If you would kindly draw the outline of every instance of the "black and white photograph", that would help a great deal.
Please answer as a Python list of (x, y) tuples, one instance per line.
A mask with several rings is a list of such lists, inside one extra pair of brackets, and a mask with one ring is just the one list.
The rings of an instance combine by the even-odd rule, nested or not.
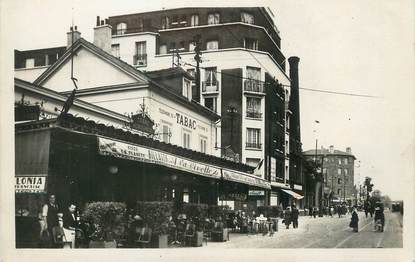
[(77, 260), (208, 261), (212, 260), (243, 261), (278, 260), (279, 254), (289, 261), (413, 261), (415, 123), (414, 46), (415, 6), (412, 1), (363, 0), (273, 1), (211, 1), (99, 1), (5, 0), (0, 3), (1, 19), (1, 154), (1, 249), (0, 261), (53, 260)]

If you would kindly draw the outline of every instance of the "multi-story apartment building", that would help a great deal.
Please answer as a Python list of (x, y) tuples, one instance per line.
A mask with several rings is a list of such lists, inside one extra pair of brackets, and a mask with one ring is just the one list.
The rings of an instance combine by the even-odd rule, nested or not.
[(320, 168), (323, 173), (324, 182), (322, 190), (323, 191), (315, 193), (318, 195), (322, 193), (323, 199), (327, 204), (334, 204), (342, 202), (346, 202), (350, 204), (356, 199), (356, 189), (354, 183), (354, 162), (356, 158), (352, 153), (350, 147), (346, 147), (346, 151), (335, 150), (334, 146), (330, 146), (329, 149), (322, 148), (317, 150), (314, 149), (308, 150), (303, 153), (307, 160), (312, 161), (316, 161), (319, 165)]

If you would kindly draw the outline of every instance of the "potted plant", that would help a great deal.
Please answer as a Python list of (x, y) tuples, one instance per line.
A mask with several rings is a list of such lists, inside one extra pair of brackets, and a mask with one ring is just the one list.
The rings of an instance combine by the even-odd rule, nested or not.
[(168, 246), (168, 228), (169, 217), (172, 213), (173, 204), (170, 202), (148, 202), (138, 201), (136, 207), (136, 211), (143, 219), (144, 224), (148, 226), (152, 229), (152, 240), (151, 242), (153, 247), (164, 248)]
[(90, 224), (93, 228), (92, 234), (90, 235), (91, 241), (89, 247), (92, 248), (116, 248), (116, 241), (120, 239), (124, 232), (124, 224), (126, 208), (126, 204), (118, 202), (93, 202), (87, 204), (82, 214), (83, 220)]

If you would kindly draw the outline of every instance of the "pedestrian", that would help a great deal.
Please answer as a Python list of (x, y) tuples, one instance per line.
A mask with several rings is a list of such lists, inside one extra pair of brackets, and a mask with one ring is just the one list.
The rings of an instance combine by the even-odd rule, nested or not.
[(53, 233), (52, 229), (57, 226), (58, 226), (58, 218), (59, 208), (56, 202), (56, 198), (54, 194), (49, 195), (49, 201), (48, 203), (43, 205), (42, 210), (42, 217), (47, 230), (48, 230), (49, 238), (49, 244), (52, 248), (53, 246), (52, 244), (53, 240)]
[(382, 226), (381, 228), (381, 232), (385, 231), (384, 230), (385, 217), (383, 212), (383, 208), (382, 208), (378, 206), (375, 209), (374, 216), (374, 220), (375, 228), (376, 230), (376, 226), (379, 219), (380, 221)]
[(309, 208), (309, 214), (310, 218), (313, 217), (313, 208), (311, 205)]
[(358, 232), (358, 224), (359, 218), (357, 212), (357, 210), (354, 206), (352, 213), (351, 220), (349, 226), (354, 229), (353, 230), (354, 232)]
[(298, 228), (298, 223), (299, 211), (294, 204), (292, 208), (292, 213), (291, 215), (293, 223), (293, 228)]
[(334, 210), (333, 206), (330, 206), (329, 213), (330, 217), (333, 217)]
[(367, 205), (365, 205), (364, 210), (366, 219), (368, 216), (369, 211)]
[(291, 223), (292, 216), (290, 208), (291, 207), (287, 207), (287, 208), (284, 213), (284, 224), (286, 225), (286, 229), (289, 229), (289, 226)]
[(313, 217), (316, 218), (318, 210), (317, 211), (317, 207), (313, 207)]
[(339, 205), (337, 205), (337, 209), (336, 207), (339, 218), (341, 218), (342, 213), (341, 206)]

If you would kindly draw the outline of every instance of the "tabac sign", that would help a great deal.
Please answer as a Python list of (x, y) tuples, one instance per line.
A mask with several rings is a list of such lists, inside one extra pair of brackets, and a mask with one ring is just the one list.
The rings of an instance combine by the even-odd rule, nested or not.
[(16, 176), (15, 188), (15, 192), (18, 193), (45, 193), (46, 177), (47, 176)]
[(190, 160), (167, 153), (145, 147), (99, 137), (98, 136), (99, 154), (104, 155), (108, 155), (116, 157), (138, 161), (158, 164), (169, 167), (212, 178), (220, 179), (221, 176), (219, 168)]

